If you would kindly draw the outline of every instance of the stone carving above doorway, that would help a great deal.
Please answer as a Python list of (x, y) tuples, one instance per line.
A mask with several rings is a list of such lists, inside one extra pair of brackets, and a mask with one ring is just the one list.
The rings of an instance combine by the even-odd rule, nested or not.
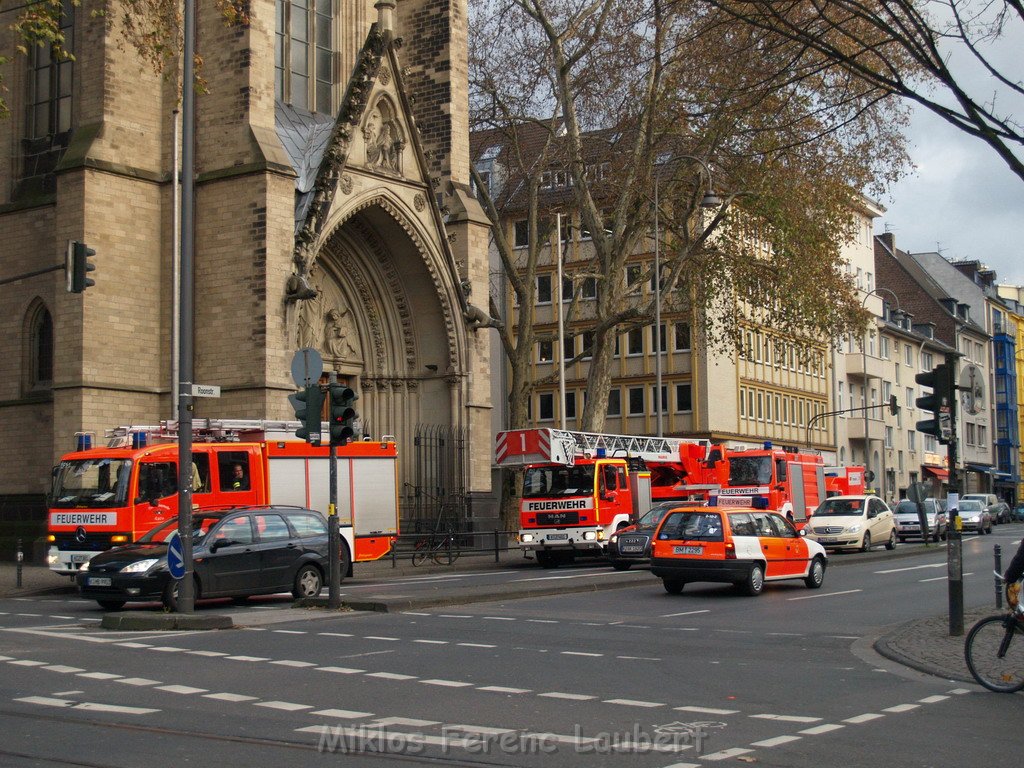
[(396, 110), (388, 98), (382, 95), (368, 111), (362, 130), (366, 151), (366, 163), (368, 167), (401, 174), (401, 155), (406, 143), (401, 126), (396, 116)]
[(353, 363), (362, 363), (362, 351), (355, 320), (352, 310), (332, 281), (324, 281), (320, 268), (314, 266), (310, 274), (310, 284), (317, 292), (317, 297), (301, 303), (297, 323), (297, 348), (311, 347), (320, 351), (326, 361)]

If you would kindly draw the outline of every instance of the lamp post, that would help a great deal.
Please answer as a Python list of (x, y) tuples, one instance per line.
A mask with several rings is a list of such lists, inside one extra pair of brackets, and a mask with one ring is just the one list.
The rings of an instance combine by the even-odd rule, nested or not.
[[(870, 467), (869, 409), (865, 407), (864, 412), (865, 454), (864, 459), (865, 479), (866, 481)], [(886, 293), (892, 297), (896, 304), (896, 312), (903, 316), (898, 296), (890, 289), (877, 287), (866, 293), (862, 301), (862, 308), (866, 307), (867, 301), (871, 296)], [(867, 397), (868, 384), (867, 359), (867, 337), (862, 344), (862, 364), (864, 380), (863, 399), (864, 406), (868, 406)]]
[(659, 197), (660, 173), (662, 168), (681, 159), (691, 159), (700, 164), (708, 178), (708, 188), (700, 204), (702, 208), (716, 208), (722, 205), (722, 201), (714, 192), (710, 169), (704, 161), (692, 155), (676, 155), (668, 158), (664, 163), (659, 163), (654, 175), (654, 299), (655, 307), (654, 330), (656, 427), (658, 438), (663, 436), (662, 366), (661, 361), (661, 298)]

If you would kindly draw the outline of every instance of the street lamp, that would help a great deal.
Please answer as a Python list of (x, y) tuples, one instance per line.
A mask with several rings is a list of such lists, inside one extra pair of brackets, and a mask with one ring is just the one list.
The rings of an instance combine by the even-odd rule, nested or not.
[(681, 159), (691, 159), (700, 164), (708, 179), (708, 188), (700, 203), (701, 208), (719, 208), (723, 201), (714, 193), (711, 172), (707, 164), (699, 158), (691, 155), (674, 155), (660, 163), (656, 161), (658, 167), (655, 172), (654, 197), (654, 283), (655, 305), (654, 335), (655, 371), (656, 378), (655, 396), (657, 437), (663, 437), (663, 421), (661, 345), (661, 299), (659, 197), (660, 173), (662, 168)]
[[(867, 362), (867, 338), (862, 343), (862, 370), (864, 378), (863, 389), (864, 412), (865, 452), (864, 460), (865, 478), (866, 482), (870, 466), (869, 412), (867, 398), (868, 381)], [(898, 296), (891, 289), (877, 287), (866, 293), (862, 301), (862, 308), (866, 308), (867, 301), (871, 296), (886, 292), (895, 301), (896, 309), (891, 315), (903, 318), (904, 314), (901, 308)]]
[(556, 217), (557, 267), (557, 330), (559, 350), (558, 356), (559, 362), (559, 383), (560, 403), (559, 408), (561, 429), (566, 431), (566, 394), (565, 371), (565, 358), (563, 304), (563, 266), (561, 212), (557, 212)]

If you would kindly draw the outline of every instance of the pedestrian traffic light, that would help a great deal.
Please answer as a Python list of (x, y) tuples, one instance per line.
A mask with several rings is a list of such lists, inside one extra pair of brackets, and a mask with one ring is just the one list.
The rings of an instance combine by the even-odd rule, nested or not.
[(330, 433), (330, 446), (343, 446), (355, 435), (354, 424), (357, 415), (354, 407), (354, 403), (358, 396), (353, 389), (343, 384), (331, 384), (329, 388), (330, 392), (330, 413), (329, 417)]
[(932, 413), (932, 418), (916, 422), (916, 429), (920, 432), (934, 436), (943, 444), (947, 444), (951, 436), (951, 400), (954, 390), (951, 367), (946, 364), (941, 364), (930, 371), (919, 373), (915, 376), (915, 382), (925, 387), (931, 388), (932, 392), (915, 400), (916, 407)]
[(321, 425), (323, 406), (325, 395), (318, 385), (312, 385), (305, 388), (292, 396), (296, 418), (303, 424), (296, 432), (296, 436), (314, 445), (321, 445)]
[(87, 288), (95, 285), (95, 281), (87, 276), (89, 272), (95, 271), (96, 267), (89, 259), (96, 254), (95, 250), (90, 248), (84, 243), (73, 241), (69, 243), (66, 255), (65, 267), (67, 291), (73, 293), (82, 293)]

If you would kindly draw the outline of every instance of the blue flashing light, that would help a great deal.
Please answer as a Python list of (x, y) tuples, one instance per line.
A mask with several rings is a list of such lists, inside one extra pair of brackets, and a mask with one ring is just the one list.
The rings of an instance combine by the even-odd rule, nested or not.
[(87, 433), (78, 433), (76, 436), (76, 449), (79, 451), (86, 451), (92, 449), (92, 435)]
[(596, 451), (596, 455), (598, 459), (606, 458), (606, 448), (602, 447), (597, 447)]
[(132, 448), (137, 449), (146, 447), (147, 443), (147, 435), (143, 432), (132, 432)]
[(772, 442), (770, 440), (768, 441), (764, 441), (763, 446), (764, 450), (771, 450), (773, 446)]
[(755, 509), (768, 509), (769, 504), (767, 498), (761, 496), (757, 496), (752, 499), (752, 507)]

